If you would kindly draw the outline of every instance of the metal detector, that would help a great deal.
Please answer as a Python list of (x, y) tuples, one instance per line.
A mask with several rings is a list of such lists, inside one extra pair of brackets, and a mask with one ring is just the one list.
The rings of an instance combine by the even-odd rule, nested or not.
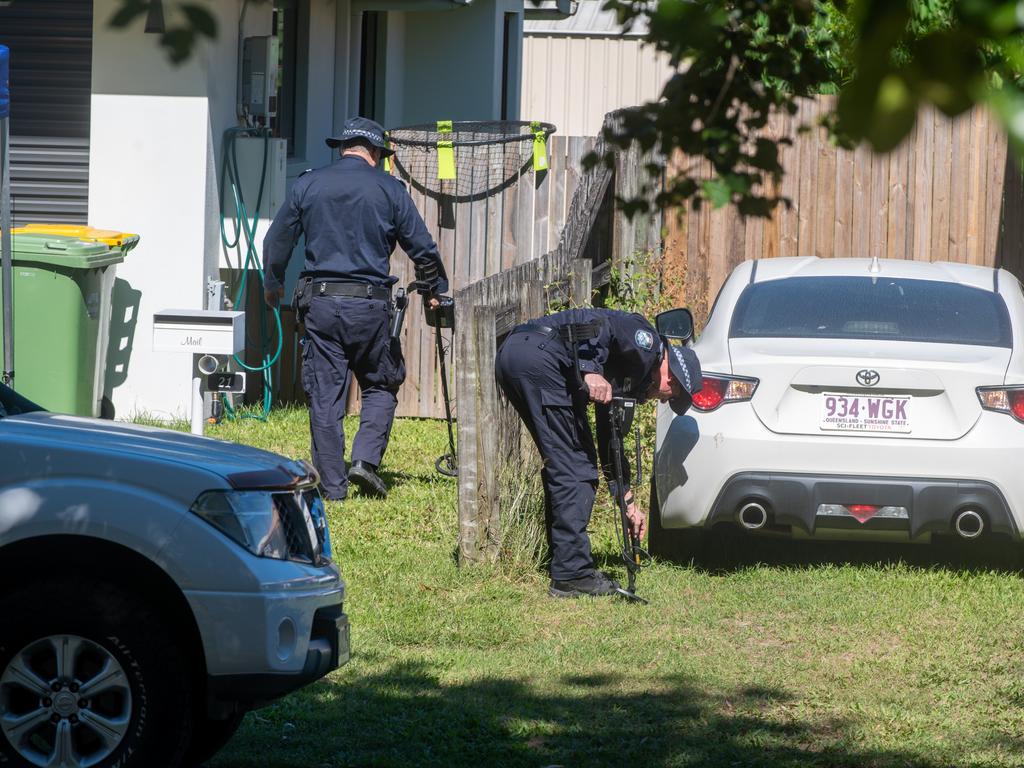
[(458, 464), (454, 433), (453, 422), (446, 364), (446, 351), (443, 343), (442, 328), (454, 329), (454, 298), (447, 296), (439, 296), (440, 305), (436, 308), (432, 308), (424, 301), (424, 309), (426, 324), (435, 329), (435, 346), (438, 359), (442, 394), (445, 410), (448, 435), (448, 452), (435, 460), (435, 468), (440, 474), (450, 477), (458, 477)]
[[(445, 409), (448, 437), (448, 452), (436, 459), (434, 466), (440, 474), (450, 477), (457, 477), (458, 465), (446, 361), (446, 350), (443, 342), (442, 329), (454, 329), (454, 299), (449, 296), (434, 296), (430, 290), (436, 278), (436, 272), (430, 272), (417, 267), (417, 280), (409, 284), (406, 289), (397, 289), (390, 333), (392, 339), (399, 339), (407, 310), (410, 292), (417, 291), (424, 297), (423, 305), (426, 324), (435, 330), (435, 347), (439, 365), (442, 396)], [(432, 296), (440, 301), (438, 308), (430, 308), (428, 301)]]
[[(636, 573), (651, 562), (651, 557), (641, 545), (639, 538), (630, 532), (624, 486), (624, 437), (629, 431), (633, 423), (636, 401), (632, 399), (618, 397), (613, 399), (610, 405), (611, 447), (612, 464), (617, 486), (616, 501), (619, 509), (621, 528), (622, 559), (627, 571), (627, 587), (617, 589), (618, 594), (629, 601), (648, 605), (647, 600), (635, 594)], [(636, 465), (635, 484), (641, 484), (640, 449), (640, 438), (638, 428), (634, 432), (637, 467)]]
[[(650, 563), (651, 557), (642, 547), (638, 537), (631, 535), (627, 511), (624, 468), (624, 437), (630, 430), (635, 412), (636, 399), (613, 397), (609, 407), (611, 461), (616, 483), (616, 501), (620, 517), (621, 535), (617, 533), (622, 549), (622, 559), (627, 571), (627, 586), (616, 590), (616, 594), (631, 602), (648, 605), (648, 601), (635, 593), (636, 572)], [(595, 336), (600, 332), (600, 322), (572, 323), (561, 326), (559, 332), (561, 339), (571, 352), (578, 384), (582, 390), (588, 391), (579, 367), (579, 356), (578, 343)], [(640, 450), (640, 437), (638, 427), (634, 432), (636, 459), (635, 483), (641, 484)]]

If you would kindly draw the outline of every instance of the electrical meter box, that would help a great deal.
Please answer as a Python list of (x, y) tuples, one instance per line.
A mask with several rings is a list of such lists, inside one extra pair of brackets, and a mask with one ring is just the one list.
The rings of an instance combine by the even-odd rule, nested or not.
[(253, 119), (256, 125), (270, 127), (277, 110), (278, 40), (273, 36), (245, 37), (243, 44), (242, 79), (242, 94), (243, 106)]
[(240, 311), (196, 310), (181, 310), (169, 309), (153, 314), (153, 350), (159, 352), (190, 352), (195, 354), (232, 355), (242, 351), (245, 343), (245, 313)]

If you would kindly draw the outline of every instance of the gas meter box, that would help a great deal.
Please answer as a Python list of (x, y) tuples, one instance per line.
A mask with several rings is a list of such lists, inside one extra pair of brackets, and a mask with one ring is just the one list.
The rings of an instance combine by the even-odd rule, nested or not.
[(243, 351), (245, 340), (245, 313), (240, 311), (198, 310), (167, 309), (153, 315), (153, 350), (159, 352), (189, 352), (195, 354), (222, 355), (232, 355)]
[(122, 262), (124, 254), (102, 242), (84, 240), (64, 235), (12, 230), (13, 293), (15, 353), (14, 367), (16, 388), (19, 393), (52, 411), (85, 416), (99, 416), (106, 366), (105, 356), (111, 313), (111, 298), (116, 266)]

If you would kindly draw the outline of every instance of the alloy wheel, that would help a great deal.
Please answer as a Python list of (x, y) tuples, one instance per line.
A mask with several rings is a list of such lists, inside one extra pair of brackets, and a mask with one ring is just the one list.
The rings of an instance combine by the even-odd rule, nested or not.
[(131, 725), (132, 697), (129, 679), (117, 658), (106, 648), (88, 639), (74, 635), (63, 634), (48, 636), (32, 642), (12, 657), (0, 675), (0, 730), (17, 753), (30, 764), (42, 768), (90, 768), (110, 756), (122, 742)]

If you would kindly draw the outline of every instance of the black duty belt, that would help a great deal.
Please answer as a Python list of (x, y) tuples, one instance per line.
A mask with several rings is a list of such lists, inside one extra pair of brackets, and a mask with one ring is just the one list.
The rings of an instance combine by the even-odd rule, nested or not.
[(526, 322), (515, 327), (511, 333), (534, 333), (549, 336), (557, 332), (562, 341), (568, 343), (570, 339), (581, 342), (593, 339), (599, 335), (602, 325), (600, 321), (590, 321), (590, 322), (566, 324), (556, 328), (535, 322)]
[(532, 322), (527, 322), (514, 327), (511, 333), (515, 334), (522, 333), (535, 333), (543, 335), (550, 335), (555, 332), (555, 328), (538, 323)]
[(353, 297), (387, 301), (391, 298), (390, 288), (385, 286), (376, 286), (368, 283), (354, 282), (340, 282), (314, 281), (313, 286), (313, 296)]

